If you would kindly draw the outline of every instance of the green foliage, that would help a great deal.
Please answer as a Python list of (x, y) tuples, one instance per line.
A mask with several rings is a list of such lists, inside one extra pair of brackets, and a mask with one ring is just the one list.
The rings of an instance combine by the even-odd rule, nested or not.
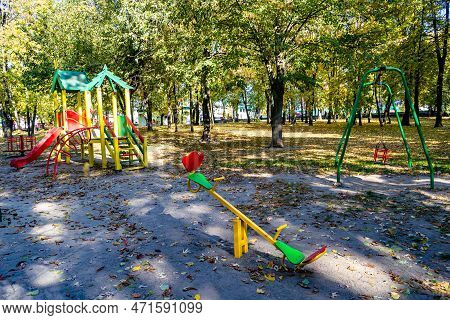
[[(14, 0), (2, 13), (6, 18), (0, 29), (0, 39), (2, 43), (2, 68), (0, 92), (0, 105), (3, 110), (23, 116), (28, 108), (37, 104), (38, 118), (50, 120), (52, 112), (48, 93), (54, 68), (86, 71), (92, 77), (106, 64), (115, 73), (136, 88), (133, 95), (139, 110), (144, 111), (150, 104), (156, 114), (168, 114), (168, 105), (173, 105), (171, 89), (175, 84), (178, 89), (176, 105), (186, 104), (190, 87), (194, 93), (199, 90), (202, 71), (208, 70), (208, 84), (213, 102), (220, 101), (234, 108), (241, 102), (243, 90), (248, 94), (248, 104), (265, 114), (267, 89), (274, 88), (274, 79), (284, 83), (283, 107), (304, 100), (308, 107), (345, 115), (351, 106), (360, 75), (369, 67), (384, 64), (396, 66), (405, 70), (412, 91), (416, 85), (418, 72), (418, 99), (420, 106), (435, 107), (437, 66), (432, 31), (432, 19), (440, 2), (416, 0), (377, 1), (271, 0), (145, 0), (97, 1), (51, 0)], [(450, 79), (449, 67), (445, 69), (444, 81), (444, 111), (448, 110)], [(399, 82), (388, 78), (396, 100), (403, 99)], [(365, 111), (375, 106), (370, 91), (363, 98)], [(446, 23), (439, 14), (437, 25), (442, 31)]]

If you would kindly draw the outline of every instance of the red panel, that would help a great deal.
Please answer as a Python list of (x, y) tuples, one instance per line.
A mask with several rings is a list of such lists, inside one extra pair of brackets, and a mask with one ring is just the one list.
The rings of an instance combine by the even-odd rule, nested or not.
[(204, 159), (204, 154), (200, 152), (194, 151), (192, 152), (191, 152), (187, 155), (182, 157), (182, 162), (185, 168), (188, 172), (192, 172), (199, 168), (201, 165)]

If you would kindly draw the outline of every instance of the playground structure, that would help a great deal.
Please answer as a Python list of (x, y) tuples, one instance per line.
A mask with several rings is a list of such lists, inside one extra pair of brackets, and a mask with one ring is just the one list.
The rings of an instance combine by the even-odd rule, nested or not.
[[(432, 163), (424, 137), (422, 130), (410, 93), (403, 71), (394, 67), (383, 66), (368, 70), (365, 72), (361, 80), (350, 116), (338, 145), (335, 160), (335, 165), (337, 168), (337, 183), (341, 183), (341, 170), (348, 142), (355, 119), (360, 103), (362, 92), (367, 86), (375, 85), (384, 86), (388, 92), (389, 97), (387, 106), (389, 112), (393, 94), (390, 86), (386, 83), (381, 81), (381, 73), (389, 71), (398, 74), (401, 78), (404, 90), (406, 102), (409, 104), (420, 139), (423, 150), (428, 163), (430, 182), (430, 188), (434, 189), (434, 171)], [(399, 128), (407, 155), (408, 163), (408, 167), (411, 168), (412, 164), (410, 148), (407, 142), (406, 136), (402, 126), (397, 107), (393, 105), (394, 110)], [(374, 161), (377, 162), (379, 154), (381, 154), (382, 162), (386, 163), (390, 151), (386, 146), (384, 141), (380, 141), (375, 148), (374, 153)], [(376, 80), (372, 82), (366, 82), (368, 76), (373, 73), (377, 74)]]
[[(94, 167), (94, 144), (100, 144), (101, 161), (103, 169), (107, 168), (107, 149), (114, 163), (114, 169), (118, 171), (123, 169), (123, 164), (128, 163), (128, 170), (144, 168), (148, 166), (147, 151), (147, 138), (142, 136), (131, 120), (131, 104), (130, 91), (132, 87), (108, 70), (106, 66), (91, 82), (84, 72), (59, 70), (55, 71), (51, 88), (55, 113), (55, 128), (49, 131), (43, 139), (25, 156), (11, 161), (11, 166), (18, 168), (22, 167), (38, 158), (43, 152), (53, 144), (47, 159), (47, 174), (49, 174), (51, 166), (53, 166), (53, 176), (56, 177), (58, 165), (64, 155), (67, 165), (71, 160), (71, 152), (80, 152), (83, 160), (87, 151), (90, 167)], [(103, 112), (103, 85), (105, 81), (109, 84), (113, 120), (111, 125)], [(68, 110), (67, 99), (67, 93), (76, 93), (76, 111)], [(93, 125), (93, 109), (91, 93), (94, 88), (96, 92), (97, 112), (97, 122)], [(120, 115), (118, 108), (118, 96), (121, 92), (122, 103), (124, 114)], [(62, 95), (58, 100), (58, 93)], [(123, 88), (123, 93), (119, 90)]]
[[(203, 189), (205, 190), (231, 212), (237, 217), (233, 219), (234, 241), (234, 256), (239, 259), (243, 253), (248, 253), (248, 240), (247, 231), (249, 226), (252, 229), (267, 241), (283, 253), (283, 266), (286, 259), (298, 268), (311, 263), (315, 261), (325, 254), (327, 247), (325, 246), (305, 258), (305, 255), (300, 251), (277, 239), (282, 230), (287, 227), (287, 223), (278, 227), (274, 236), (271, 236), (244, 214), (216, 192), (217, 187), (219, 182), (225, 179), (224, 177), (214, 178), (214, 185), (202, 174), (196, 170), (200, 167), (204, 157), (203, 153), (193, 151), (182, 158), (182, 162), (188, 173), (188, 180), (187, 184), (190, 192), (196, 193)], [(197, 189), (192, 188), (191, 181), (198, 185)]]
[(33, 149), (36, 144), (36, 137), (34, 136), (28, 137), (30, 136), (21, 135), (19, 136), (15, 136), (6, 138), (7, 148), (4, 152), (16, 153), (20, 153), (23, 157), (26, 151), (29, 151)]

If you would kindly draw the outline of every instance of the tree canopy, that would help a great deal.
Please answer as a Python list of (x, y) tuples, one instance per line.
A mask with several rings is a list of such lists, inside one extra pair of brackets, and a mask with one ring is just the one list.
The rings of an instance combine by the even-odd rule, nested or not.
[[(134, 106), (146, 114), (150, 129), (154, 114), (167, 116), (176, 129), (183, 106), (190, 105), (192, 123), (198, 124), (200, 113), (204, 127), (201, 139), (209, 142), (211, 125), (214, 121), (214, 107), (216, 103), (229, 106), (236, 111), (239, 104), (244, 106), (250, 122), (250, 108), (258, 116), (264, 115), (271, 124), (272, 138), (268, 144), (274, 147), (283, 147), (282, 128), (286, 117), (296, 119), (294, 109), (300, 107), (309, 119), (315, 110), (326, 111), (329, 121), (337, 116), (346, 117), (351, 108), (358, 82), (364, 71), (377, 65), (392, 65), (404, 70), (414, 97), (414, 107), (424, 109), (436, 117), (436, 126), (442, 126), (442, 115), (449, 110), (450, 71), (446, 64), (448, 46), (449, 2), (444, 0), (387, 0), (381, 1), (315, 0), (85, 0), (0, 0), (1, 19), (0, 34), (2, 60), (0, 94), (0, 114), (4, 133), (32, 110), (42, 122), (49, 121), (52, 114), (49, 90), (54, 69), (86, 71), (92, 78), (105, 65), (134, 87)], [(372, 96), (368, 93), (359, 117), (366, 113), (370, 120)], [(396, 100), (403, 100), (400, 83), (391, 82)], [(409, 125), (409, 105), (405, 104), (403, 124)]]

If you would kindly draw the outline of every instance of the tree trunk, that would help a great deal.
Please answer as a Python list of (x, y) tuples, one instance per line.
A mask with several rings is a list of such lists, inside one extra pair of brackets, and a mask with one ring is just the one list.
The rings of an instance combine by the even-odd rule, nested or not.
[(193, 88), (189, 87), (189, 106), (190, 124), (190, 131), (193, 132), (194, 132), (193, 121), (193, 104), (192, 93), (192, 89)]
[(250, 120), (250, 115), (248, 109), (248, 100), (246, 88), (244, 88), (243, 91), (243, 100), (246, 113), (247, 118), (247, 122), (249, 125), (251, 121)]
[(313, 126), (313, 114), (312, 109), (313, 111), (312, 107), (310, 107), (308, 113), (308, 124), (309, 126)]
[[(444, 73), (448, 47), (449, 19), (449, 11), (450, 1), (445, 1), (445, 24), (443, 33), (440, 37), (443, 39), (442, 50), (442, 55), (441, 53), (439, 37), (438, 32), (436, 12), (433, 13), (433, 25), (435, 48), (438, 65), (437, 89), (435, 102), (436, 106), (436, 118), (435, 127), (442, 127), (443, 125), (442, 121), (443, 89)], [(440, 8), (436, 9), (440, 11)]]
[[(0, 111), (0, 117), (2, 118), (3, 122), (2, 126), (5, 138), (6, 137), (12, 137), (13, 129), (13, 125), (14, 123), (11, 111), (12, 100), (11, 93), (7, 84), (6, 78), (4, 77), (3, 76), (3, 81), (4, 89), (6, 93), (3, 104), (2, 103), (2, 108)], [(5, 69), (4, 72), (6, 72)]]
[(403, 126), (410, 126), (410, 117), (411, 111), (408, 99), (407, 99), (405, 94), (404, 103), (405, 107), (405, 111), (403, 115), (402, 120), (401, 122)]
[(178, 132), (178, 109), (177, 92), (176, 85), (174, 82), (173, 87), (173, 119), (175, 127), (175, 132)]
[(437, 93), (435, 102), (436, 108), (436, 119), (434, 127), (442, 127), (443, 125), (442, 120), (442, 116), (443, 94), (443, 87), (444, 73), (445, 61), (446, 60), (442, 59), (439, 61), (437, 83)]
[[(23, 130), (20, 123), (20, 118), (18, 113), (17, 108), (14, 108), (14, 118), (17, 119), (17, 126), (19, 130)], [(28, 105), (27, 107), (27, 112), (28, 110)]]
[(273, 79), (271, 86), (271, 91), (273, 99), (273, 108), (271, 111), (272, 118), (271, 119), (272, 134), (272, 138), (270, 146), (274, 148), (282, 148), (284, 147), (282, 139), (282, 131), (283, 109), (283, 102), (285, 86), (284, 79), (280, 74), (278, 77)]
[(153, 130), (152, 121), (153, 121), (152, 116), (152, 111), (153, 107), (151, 99), (149, 99), (148, 98), (146, 111), (147, 115), (147, 130), (149, 131)]
[(309, 112), (309, 116), (308, 121), (309, 126), (313, 126), (313, 111), (315, 107), (315, 89), (316, 71), (314, 71), (313, 76), (314, 84), (312, 88), (311, 104)]
[(196, 95), (195, 112), (195, 125), (199, 125), (200, 121), (200, 109), (199, 104), (200, 106), (199, 99), (199, 92), (197, 87), (196, 91)]
[[(202, 102), (203, 124), (203, 131), (201, 141), (205, 142), (209, 142), (210, 140), (211, 123), (210, 118), (210, 107), (209, 105), (211, 100), (210, 97), (210, 93), (207, 80), (208, 74), (209, 72), (206, 66), (203, 66), (202, 71), (201, 77), (202, 95)], [(204, 52), (204, 56), (209, 56), (209, 52), (205, 48)]]
[(291, 101), (291, 111), (292, 109), (291, 118), (291, 124), (296, 124), (296, 119), (297, 121), (296, 117), (295, 108), (295, 103), (293, 99), (289, 100)]
[(215, 124), (215, 119), (214, 110), (214, 106), (211, 99), (211, 95), (209, 93), (209, 101), (210, 111), (210, 115), (211, 129)]
[[(27, 102), (26, 111), (26, 127), (27, 135), (30, 136), (31, 136), (31, 118), (30, 111), (28, 103)], [(20, 119), (17, 117), (16, 117), (18, 125), (17, 123), (17, 126), (20, 131), (21, 130), (20, 125)]]
[(270, 90), (268, 89), (265, 90), (266, 104), (266, 112), (267, 118), (266, 120), (268, 125), (270, 123), (271, 119), (271, 111), (273, 107), (273, 100), (270, 94)]
[(35, 131), (35, 125), (37, 113), (37, 101), (34, 106), (33, 111), (31, 123), (31, 129), (29, 135), (30, 137), (34, 135)]
[(379, 101), (378, 96), (377, 84), (374, 84), (374, 92), (376, 105), (378, 117), (379, 122), (380, 126), (383, 126), (383, 123), (381, 111), (381, 101)]
[(331, 110), (333, 110), (331, 106), (328, 111), (327, 120), (327, 124), (331, 124), (332, 123), (331, 119), (332, 120), (333, 111)]
[(300, 119), (302, 123), (304, 120), (304, 105), (303, 96), (300, 100)]

